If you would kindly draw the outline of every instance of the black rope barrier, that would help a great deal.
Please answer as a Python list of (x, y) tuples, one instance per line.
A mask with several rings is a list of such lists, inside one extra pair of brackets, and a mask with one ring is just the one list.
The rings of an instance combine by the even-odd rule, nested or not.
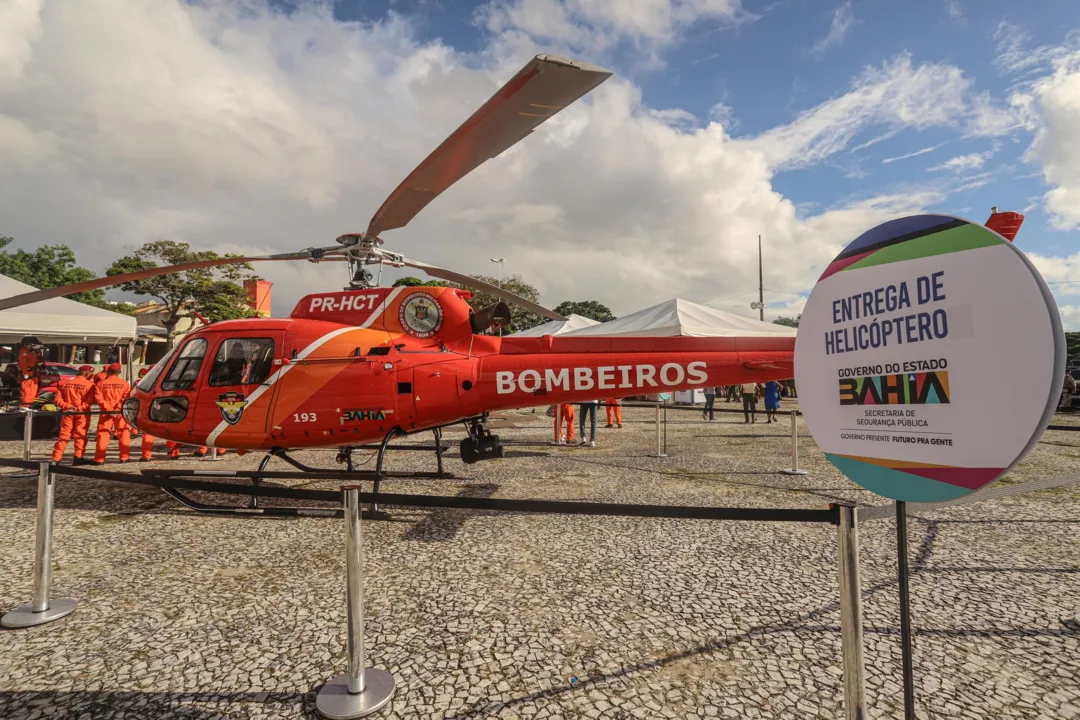
[[(624, 403), (621, 407), (628, 408), (654, 408), (658, 406), (669, 410), (680, 411), (692, 411), (700, 413), (709, 411), (704, 409), (704, 406), (655, 403), (643, 403)], [(719, 414), (724, 413), (737, 414), (741, 415), (745, 412), (740, 408), (720, 408), (714, 407), (712, 412)], [(767, 412), (760, 405), (753, 411), (758, 414), (763, 414)], [(793, 410), (782, 408), (772, 412), (781, 412), (788, 414)], [(801, 411), (795, 410), (798, 415), (802, 415)]]
[[(839, 524), (839, 510), (835, 505), (825, 509), (751, 508), (654, 505), (537, 500), (376, 493), (360, 492), (359, 502), (393, 506), (583, 515), (686, 519), (796, 522)], [(130, 474), (54, 465), (54, 472), (61, 475), (158, 487), (249, 496), (253, 486)], [(341, 491), (311, 490), (262, 485), (259, 489), (260, 496), (341, 503)], [(0, 466), (21, 467), (35, 467), (39, 464), (16, 460), (0, 459)]]

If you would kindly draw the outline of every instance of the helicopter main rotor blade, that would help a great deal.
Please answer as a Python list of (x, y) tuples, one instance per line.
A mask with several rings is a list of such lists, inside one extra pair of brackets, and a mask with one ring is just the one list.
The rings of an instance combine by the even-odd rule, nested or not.
[(0, 311), (14, 308), (58, 297), (65, 297), (82, 292), (99, 289), (162, 275), (234, 264), (263, 261), (292, 260), (337, 260), (342, 258), (324, 255), (324, 253), (343, 253), (342, 247), (331, 247), (329, 248), (313, 248), (297, 252), (263, 256), (219, 258), (167, 266), (161, 266), (138, 271), (107, 276), (88, 281), (35, 291), (0, 299)]
[(605, 81), (613, 73), (600, 67), (552, 55), (538, 55), (526, 65), (424, 160), (390, 195), (371, 219), (366, 234), (375, 238), (380, 232), (405, 226), (428, 204), (444, 191), (487, 160), (497, 156), (524, 138), (543, 122)]
[(522, 297), (491, 284), (466, 275), (424, 263), (403, 258), (401, 261), (404, 265), (421, 270), (430, 276), (453, 282), (465, 287), (484, 292), (535, 313), (554, 320), (566, 321), (567, 318)]

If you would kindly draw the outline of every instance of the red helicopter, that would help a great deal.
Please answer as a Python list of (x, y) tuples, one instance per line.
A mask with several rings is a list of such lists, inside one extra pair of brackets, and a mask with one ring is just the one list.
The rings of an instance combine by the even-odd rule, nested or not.
[(352, 471), (351, 448), (378, 441), (377, 483), (382, 474), (382, 456), (393, 436), (434, 430), (441, 477), (441, 428), (464, 422), (468, 434), (459, 447), (465, 463), (504, 456), (501, 442), (484, 424), (491, 411), (793, 377), (794, 337), (497, 337), (486, 332), (510, 323), (510, 307), (502, 301), (474, 313), (466, 290), (444, 287), (373, 288), (367, 265), (407, 266), (502, 299), (552, 319), (566, 318), (493, 285), (384, 250), (381, 232), (405, 226), (428, 203), (479, 165), (522, 140), (541, 123), (606, 80), (612, 73), (591, 65), (549, 55), (536, 56), (416, 168), (385, 201), (364, 232), (337, 237), (339, 245), (279, 255), (226, 258), (146, 270), (0, 299), (0, 310), (165, 273), (236, 263), (271, 260), (348, 261), (351, 279), (345, 290), (304, 296), (288, 318), (224, 321), (191, 332), (138, 382), (122, 409), (125, 419), (151, 435), (184, 443), (245, 451), (267, 450), (259, 472), (276, 456), (303, 470), (317, 471), (287, 456), (288, 448), (341, 447), (338, 457)]

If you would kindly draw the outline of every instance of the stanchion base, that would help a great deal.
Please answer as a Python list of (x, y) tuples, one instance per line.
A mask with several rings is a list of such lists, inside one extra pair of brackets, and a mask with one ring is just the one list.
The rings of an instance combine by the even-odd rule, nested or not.
[(665, 453), (648, 453), (647, 455), (648, 457), (659, 458), (665, 458), (669, 456)]
[(17, 607), (0, 618), (0, 625), (9, 628), (23, 628), (35, 626), (63, 618), (73, 612), (77, 606), (77, 601), (72, 599), (50, 599), (50, 608), (41, 612), (34, 612), (31, 605), (25, 605)]
[(394, 694), (396, 684), (393, 675), (384, 670), (368, 667), (364, 670), (365, 690), (361, 693), (353, 694), (348, 691), (348, 674), (343, 674), (335, 677), (328, 681), (318, 693), (316, 699), (316, 708), (319, 714), (331, 720), (349, 720), (366, 716), (378, 711), (386, 705)]
[(779, 472), (786, 475), (796, 475), (800, 476), (808, 474), (808, 471), (803, 469), (792, 469), (783, 469)]

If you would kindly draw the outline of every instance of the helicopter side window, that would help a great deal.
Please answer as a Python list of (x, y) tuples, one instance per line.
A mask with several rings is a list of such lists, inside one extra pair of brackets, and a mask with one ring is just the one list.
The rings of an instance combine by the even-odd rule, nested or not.
[(181, 390), (190, 389), (194, 384), (198, 376), (207, 348), (207, 341), (202, 338), (196, 338), (191, 340), (184, 346), (161, 386), (162, 390)]
[(209, 382), (210, 386), (227, 386), (261, 384), (269, 377), (272, 371), (274, 352), (274, 340), (263, 338), (233, 338), (225, 340), (219, 348), (210, 372)]

